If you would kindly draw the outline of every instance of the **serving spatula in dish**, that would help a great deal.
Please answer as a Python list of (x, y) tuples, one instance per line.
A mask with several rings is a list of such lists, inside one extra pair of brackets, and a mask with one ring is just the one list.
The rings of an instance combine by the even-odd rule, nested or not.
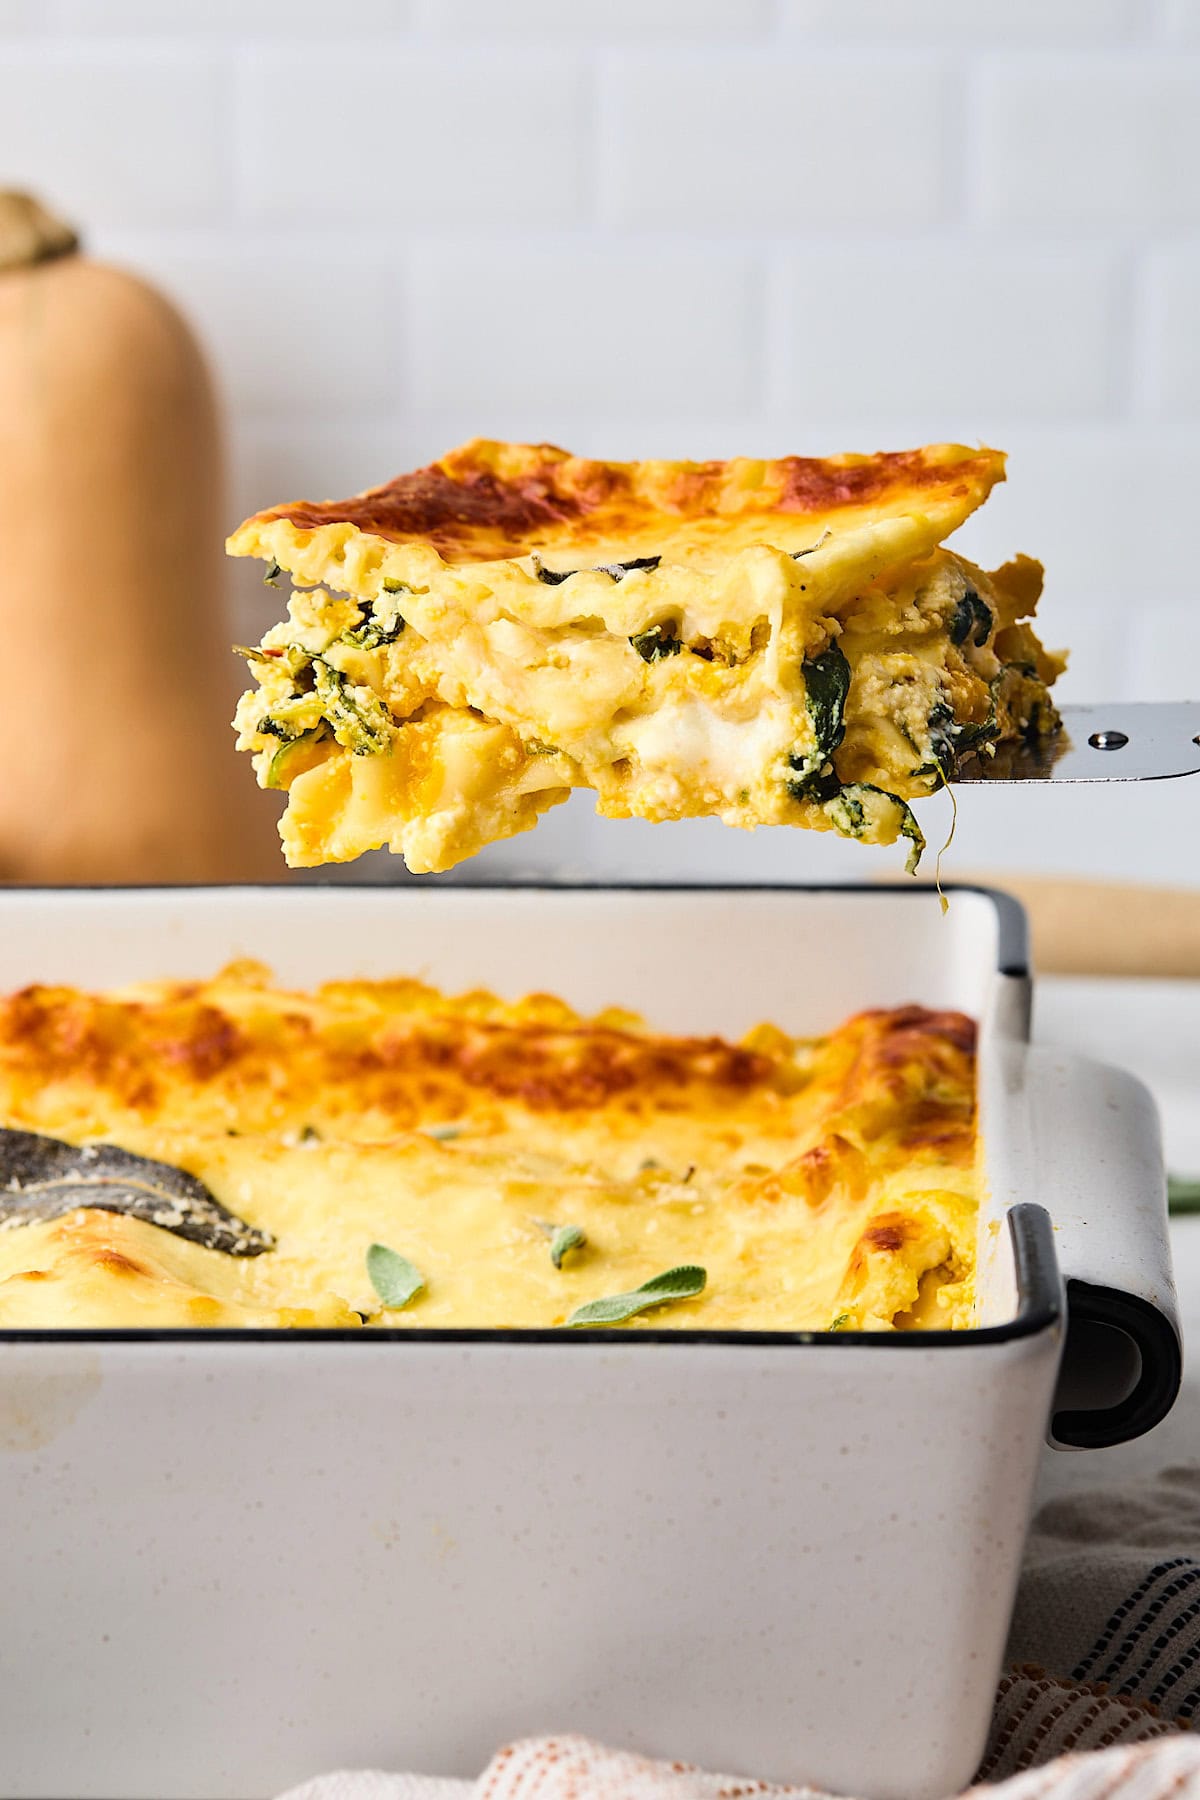
[(992, 756), (976, 753), (961, 757), (954, 779), (958, 782), (1036, 782), (1148, 780), (1200, 773), (1200, 701), (1070, 705), (1061, 708), (1062, 731), (1034, 743), (1001, 745)]

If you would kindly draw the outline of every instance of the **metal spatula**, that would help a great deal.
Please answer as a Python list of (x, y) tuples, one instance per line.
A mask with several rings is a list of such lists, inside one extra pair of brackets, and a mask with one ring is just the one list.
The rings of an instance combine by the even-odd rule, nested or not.
[(1028, 745), (1003, 745), (993, 755), (975, 754), (962, 757), (954, 780), (961, 782), (1036, 782), (1150, 780), (1200, 773), (1200, 702), (1189, 702), (1062, 706), (1063, 729), (1052, 738)]

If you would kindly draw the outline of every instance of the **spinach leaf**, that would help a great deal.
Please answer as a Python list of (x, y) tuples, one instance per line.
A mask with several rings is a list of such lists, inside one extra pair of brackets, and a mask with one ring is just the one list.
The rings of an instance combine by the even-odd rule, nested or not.
[(792, 768), (799, 772), (786, 778), (785, 785), (790, 796), (795, 799), (811, 800), (817, 803), (826, 803), (838, 795), (842, 785), (831, 764), (822, 763), (816, 767), (812, 767), (813, 758), (804, 758), (794, 753), (790, 760)]
[(285, 744), (291, 743), (323, 722), (321, 701), (314, 692), (294, 693), (278, 701), (259, 719), (256, 729), (263, 736), (275, 738)]
[(263, 577), (264, 583), (269, 585), (276, 586), (279, 576), (284, 572), (277, 561), (272, 560)]
[(945, 701), (939, 701), (932, 707), (928, 720), (930, 751), (930, 762), (924, 765), (918, 773), (941, 773), (947, 780), (957, 760), (956, 742), (957, 724), (953, 710)]
[[(269, 648), (232, 645), (234, 652), (252, 663), (261, 664), (263, 670), (286, 673), (295, 683), (305, 675), (311, 663), (311, 654), (298, 644), (288, 644)], [(257, 677), (262, 680), (262, 674), (256, 670)]]
[(669, 625), (655, 625), (640, 633), (631, 636), (629, 642), (644, 662), (650, 664), (678, 654), (684, 647)]
[(390, 1310), (402, 1310), (425, 1286), (424, 1278), (416, 1267), (406, 1258), (377, 1241), (369, 1247), (366, 1257), (367, 1274), (384, 1307)]
[(793, 753), (789, 760), (794, 773), (785, 784), (793, 798), (831, 798), (829, 783), (832, 776), (832, 792), (836, 792), (836, 778), (826, 766), (844, 739), (844, 707), (850, 684), (850, 667), (844, 654), (835, 643), (814, 658), (805, 660), (800, 667), (805, 681), (806, 705), (815, 740), (814, 750)]
[(889, 795), (896, 805), (902, 808), (903, 816), (900, 827), (900, 835), (910, 842), (911, 848), (906, 859), (906, 873), (915, 874), (926, 846), (925, 838), (910, 807), (897, 796)]
[(626, 573), (642, 571), (651, 571), (657, 568), (661, 561), (661, 554), (631, 559), (627, 561), (596, 565), (597, 571), (606, 573), (615, 581), (621, 581)]
[(546, 568), (535, 553), (532, 557), (536, 578), (547, 585), (557, 586), (581, 572), (603, 572), (619, 583), (628, 572), (649, 571), (656, 569), (661, 561), (661, 556), (657, 555), (563, 571), (555, 571)]
[(869, 783), (853, 783), (845, 786), (825, 804), (824, 811), (839, 834), (855, 838), (862, 836), (868, 824), (868, 809), (862, 797), (869, 795), (881, 797), (900, 812), (898, 833), (912, 844), (906, 863), (906, 871), (912, 875), (917, 869), (927, 842), (908, 804), (898, 796)]
[[(268, 789), (287, 789), (292, 778), (314, 764), (308, 763), (309, 752), (329, 736), (329, 726), (322, 720), (317, 726), (285, 739), (271, 757), (263, 784)], [(274, 722), (268, 719), (262, 722), (259, 729), (265, 731)], [(284, 735), (276, 729), (276, 735)]]
[(1000, 731), (996, 717), (998, 676), (990, 685), (990, 703), (988, 717), (980, 722), (959, 722), (950, 706), (944, 701), (937, 702), (929, 714), (928, 724), (930, 755), (928, 760), (912, 771), (913, 776), (938, 775), (947, 785), (955, 778), (960, 758), (995, 738)]
[(996, 703), (995, 684), (992, 685), (990, 711), (988, 716), (983, 722), (968, 722), (957, 725), (955, 735), (956, 748), (960, 754), (971, 751), (999, 736), (999, 727), (996, 715)]
[(383, 584), (384, 592), (373, 604), (366, 602), (362, 603), (358, 622), (343, 632), (341, 640), (355, 647), (371, 650), (393, 642), (405, 631), (406, 622), (395, 596), (403, 592), (411, 592), (402, 582), (385, 579)]
[(572, 1328), (618, 1324), (648, 1309), (698, 1296), (704, 1290), (707, 1279), (706, 1269), (696, 1265), (683, 1265), (664, 1272), (630, 1292), (598, 1299), (576, 1309), (567, 1319), (566, 1326)]
[(830, 756), (840, 745), (844, 736), (844, 707), (850, 683), (850, 668), (845, 655), (836, 644), (832, 644), (816, 658), (803, 662), (802, 669), (806, 685), (806, 706), (819, 744), (826, 756)]
[(827, 803), (825, 810), (835, 828), (840, 834), (856, 838), (861, 836), (866, 826), (866, 812), (859, 791), (864, 784), (853, 784), (844, 788)]
[(377, 754), (387, 749), (392, 737), (391, 718), (377, 697), (364, 687), (351, 691), (353, 685), (343, 673), (321, 658), (313, 659), (317, 695), (338, 743), (356, 755)]
[(975, 591), (968, 588), (958, 603), (950, 628), (950, 637), (953, 644), (962, 645), (973, 632), (973, 642), (977, 648), (986, 644), (994, 626), (994, 618), (990, 609)]
[(406, 629), (406, 621), (397, 611), (391, 622), (386, 623), (368, 613), (357, 625), (346, 630), (342, 635), (342, 641), (357, 648), (372, 650), (395, 641)]
[(540, 559), (535, 553), (532, 557), (535, 577), (545, 585), (558, 586), (579, 570), (572, 570), (559, 572), (548, 569), (542, 564)]

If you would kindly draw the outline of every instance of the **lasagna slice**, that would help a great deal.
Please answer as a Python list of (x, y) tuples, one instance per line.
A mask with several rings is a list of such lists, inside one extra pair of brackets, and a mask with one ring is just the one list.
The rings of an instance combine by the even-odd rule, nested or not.
[(795, 824), (884, 845), (905, 837), (914, 868), (924, 841), (909, 803), (953, 779), (960, 756), (1052, 733), (1060, 722), (1047, 692), (1064, 660), (1043, 650), (1029, 623), (1041, 588), (1041, 566), (1021, 556), (990, 575), (942, 545), (1004, 475), (1002, 454), (950, 445), (876, 456), (618, 464), (574, 457), (554, 447), (474, 441), (425, 468), (343, 502), (295, 503), (254, 515), (228, 540), (231, 553), (264, 558), (269, 582), (293, 578), (287, 618), (246, 654), (258, 685), (242, 698), (235, 723), (262, 785), (289, 793), (280, 834), (293, 867), (345, 860), (385, 845), (417, 872), (445, 870), (491, 841), (526, 830), (575, 787), (593, 788), (602, 815), (665, 820), (712, 815), (736, 826)]

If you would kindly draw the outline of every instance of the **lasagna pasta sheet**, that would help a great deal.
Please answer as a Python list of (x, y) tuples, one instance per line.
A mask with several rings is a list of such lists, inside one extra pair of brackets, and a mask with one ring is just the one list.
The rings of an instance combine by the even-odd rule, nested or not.
[(299, 503), (255, 515), (229, 539), (232, 553), (264, 558), (270, 579), (294, 578), (287, 618), (246, 653), (257, 682), (238, 707), (239, 746), (253, 753), (260, 783), (289, 793), (281, 834), (290, 864), (341, 861), (386, 844), (417, 871), (444, 870), (494, 840), (525, 830), (575, 787), (593, 788), (603, 815), (663, 820), (715, 815), (731, 825), (794, 824), (885, 844), (904, 837), (913, 867), (924, 842), (909, 803), (952, 779), (960, 757), (1058, 728), (1047, 690), (1063, 663), (1043, 650), (1029, 624), (1041, 586), (1040, 565), (1022, 557), (989, 575), (942, 545), (1004, 474), (1000, 453), (948, 445), (873, 457), (616, 464), (577, 458), (555, 448), (475, 441), (417, 472), (343, 502)]
[[(280, 991), (259, 967), (244, 964), (207, 983), (162, 984), (95, 996), (65, 988), (30, 988), (0, 1003), (0, 1124), (77, 1144), (108, 1143), (191, 1172), (228, 1211), (274, 1241), (263, 1254), (231, 1255), (145, 1219), (83, 1206), (31, 1224), (10, 1213), (0, 1235), (0, 1327), (233, 1326), (559, 1327), (583, 1303), (630, 1290), (676, 1265), (701, 1265), (708, 1279), (698, 1297), (634, 1317), (627, 1328), (795, 1330), (969, 1325), (973, 1315), (976, 1203), (973, 1025), (963, 1015), (912, 1008), (859, 1015), (821, 1039), (798, 1039), (764, 1025), (742, 1042), (660, 1036), (623, 1011), (585, 1020), (548, 995), (508, 1004), (481, 992), (451, 1000), (413, 981), (332, 983), (311, 994)], [(417, 1267), (425, 1285), (404, 1311), (385, 1309), (366, 1273), (371, 1244), (384, 1244)], [(554, 1264), (552, 1230), (571, 1225), (587, 1239)]]

